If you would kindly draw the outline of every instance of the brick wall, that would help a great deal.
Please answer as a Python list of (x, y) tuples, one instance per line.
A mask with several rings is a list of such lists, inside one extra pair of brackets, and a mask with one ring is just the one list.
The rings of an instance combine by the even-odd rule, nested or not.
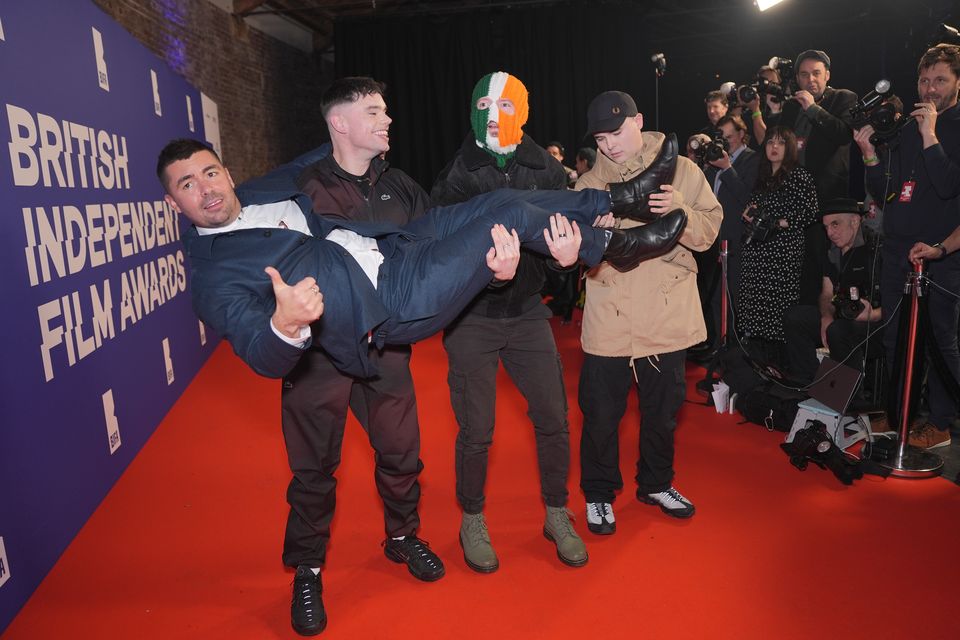
[(305, 53), (259, 32), (205, 0), (92, 0), (99, 7), (192, 84), (217, 103), (224, 160), (237, 182), (262, 173), (314, 146), (326, 138), (326, 129), (319, 111), (320, 96), (333, 77), (332, 63), (325, 63), (318, 53)]

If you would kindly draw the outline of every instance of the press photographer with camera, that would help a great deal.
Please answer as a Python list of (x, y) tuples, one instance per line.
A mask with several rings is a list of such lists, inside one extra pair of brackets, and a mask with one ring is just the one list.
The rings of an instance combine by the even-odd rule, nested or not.
[(727, 96), (720, 90), (709, 91), (704, 100), (706, 113), (709, 123), (699, 133), (710, 135), (717, 129), (717, 124), (720, 119), (727, 115), (729, 105)]
[[(880, 264), (878, 258), (878, 237), (863, 222), (864, 206), (852, 199), (840, 198), (828, 201), (821, 210), (822, 222), (832, 246), (820, 257), (824, 274), (818, 305), (796, 305), (789, 309), (784, 319), (787, 350), (787, 368), (793, 378), (808, 384), (813, 381), (818, 368), (817, 347), (824, 346), (829, 349), (831, 359), (858, 369), (863, 359), (862, 343), (870, 331), (878, 328), (882, 316), (879, 301)], [(879, 332), (871, 340), (868, 352), (883, 353)]]
[[(767, 127), (765, 119), (769, 119), (774, 114), (780, 113), (786, 96), (787, 88), (783, 86), (780, 72), (769, 65), (763, 65), (757, 70), (757, 84), (739, 88), (738, 95), (743, 105), (743, 119), (751, 123), (754, 143), (753, 148), (760, 149), (765, 136)], [(774, 58), (771, 62), (782, 59)]]
[[(721, 294), (720, 279), (722, 274), (717, 261), (721, 241), (726, 240), (728, 244), (728, 285), (731, 299), (735, 305), (739, 283), (740, 267), (741, 241), (743, 233), (741, 214), (750, 202), (751, 194), (757, 180), (760, 155), (748, 147), (749, 137), (746, 126), (741, 118), (727, 115), (717, 122), (724, 144), (717, 149), (720, 157), (712, 157), (703, 166), (706, 177), (723, 209), (723, 219), (718, 240), (714, 245), (714, 250), (701, 255), (713, 257), (711, 264), (706, 265), (702, 300), (708, 327), (708, 344), (713, 348), (719, 327), (721, 310)], [(709, 157), (717, 154), (709, 152)]]
[(818, 195), (823, 200), (836, 197), (849, 197), (849, 148), (852, 137), (849, 109), (857, 102), (857, 95), (845, 89), (835, 89), (829, 86), (831, 61), (825, 52), (818, 50), (807, 50), (798, 55), (795, 62), (797, 90), (783, 105), (781, 112), (764, 118), (766, 127), (777, 125), (791, 128), (796, 133), (799, 164), (811, 172), (816, 182)]
[[(960, 88), (960, 46), (939, 43), (925, 52), (918, 63), (918, 100), (909, 115), (912, 120), (903, 127), (898, 138), (879, 150), (871, 140), (876, 130), (869, 124), (856, 131), (854, 139), (863, 155), (868, 189), (878, 203), (886, 202), (883, 213), (884, 243), (882, 253), (884, 269), (880, 283), (884, 317), (892, 321), (885, 331), (884, 344), (888, 364), (897, 362), (896, 340), (899, 320), (893, 313), (911, 268), (909, 252), (918, 243), (924, 243), (941, 256), (927, 263), (929, 279), (936, 285), (929, 288), (927, 302), (935, 347), (930, 349), (955, 379), (960, 377), (960, 352), (957, 340), (957, 329), (960, 318), (960, 257), (946, 250), (944, 241), (953, 234), (960, 220), (960, 108), (957, 101)], [(926, 423), (910, 432), (909, 444), (923, 448), (931, 448), (949, 445), (951, 440), (949, 429), (958, 413), (957, 400), (951, 395), (937, 367), (932, 366), (928, 376), (928, 398), (930, 413)], [(915, 257), (930, 257), (921, 247), (914, 252)]]
[(772, 126), (768, 131), (763, 153), (760, 158), (757, 185), (742, 216), (746, 225), (743, 238), (737, 319), (739, 333), (749, 340), (751, 355), (774, 364), (782, 364), (784, 341), (783, 319), (785, 310), (798, 303), (804, 248), (804, 228), (814, 221), (818, 210), (818, 201), (812, 173), (799, 166), (796, 137), (790, 129)]

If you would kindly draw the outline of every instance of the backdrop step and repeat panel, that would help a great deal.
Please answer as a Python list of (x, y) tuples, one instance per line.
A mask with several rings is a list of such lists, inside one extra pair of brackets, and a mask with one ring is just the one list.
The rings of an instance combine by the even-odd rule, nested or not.
[[(193, 316), (188, 289), (188, 273), (180, 238), (183, 223), (166, 203), (155, 173), (157, 152), (172, 138), (193, 137), (219, 145), (216, 106), (87, 0), (4, 0), (0, 5), (0, 133), (5, 139), (0, 152), (0, 331), (3, 337), (0, 443), (0, 628), (2, 632), (155, 429), (210, 354), (217, 339)], [(171, 61), (183, 56), (182, 45), (170, 41)]]

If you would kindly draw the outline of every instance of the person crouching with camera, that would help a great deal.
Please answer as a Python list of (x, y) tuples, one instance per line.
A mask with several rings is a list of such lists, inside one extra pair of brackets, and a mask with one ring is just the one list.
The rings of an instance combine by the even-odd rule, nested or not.
[(801, 270), (804, 252), (804, 229), (816, 219), (818, 206), (815, 184), (810, 172), (799, 166), (796, 137), (791, 129), (775, 126), (768, 130), (759, 164), (758, 181), (742, 219), (746, 223), (742, 245), (740, 287), (737, 311), (738, 331), (748, 342), (750, 354), (768, 363), (782, 366), (785, 336), (783, 326), (784, 312), (799, 301)]
[[(863, 224), (863, 205), (851, 199), (840, 198), (828, 201), (822, 208), (822, 221), (831, 244), (826, 255), (821, 256), (823, 279), (818, 305), (796, 305), (789, 309), (784, 319), (787, 350), (787, 367), (792, 377), (805, 383), (813, 382), (818, 367), (817, 347), (826, 346), (832, 359), (858, 369), (864, 357), (863, 344), (869, 333), (878, 328), (882, 316), (879, 300), (880, 269), (877, 236)], [(882, 339), (877, 332), (867, 345), (868, 353), (882, 354)]]

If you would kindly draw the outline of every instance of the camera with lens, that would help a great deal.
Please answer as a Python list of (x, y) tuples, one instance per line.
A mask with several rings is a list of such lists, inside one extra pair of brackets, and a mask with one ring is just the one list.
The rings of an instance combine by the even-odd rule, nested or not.
[(875, 132), (869, 140), (875, 147), (887, 144), (898, 137), (903, 127), (914, 118), (908, 117), (900, 117), (895, 106), (886, 100), (893, 97), (891, 81), (882, 78), (875, 84), (874, 88), (860, 99), (850, 110), (851, 125), (855, 129), (859, 129), (869, 124), (873, 126)]
[(805, 469), (809, 461), (813, 461), (819, 464), (826, 454), (830, 452), (834, 445), (832, 440), (828, 434), (824, 423), (818, 420), (809, 421), (807, 426), (796, 431), (791, 442), (781, 444), (781, 448), (789, 455), (791, 464), (801, 470)]
[(865, 304), (859, 297), (859, 293), (858, 288), (854, 286), (846, 290), (842, 290), (838, 291), (832, 300), (835, 310), (836, 316), (846, 320), (855, 320), (865, 308)]
[(712, 161), (718, 160), (723, 157), (724, 152), (729, 152), (729, 144), (721, 131), (716, 130), (708, 134), (710, 139), (707, 142), (697, 138), (692, 139), (689, 144), (689, 148), (693, 151), (696, 162), (701, 166), (703, 166)]
[(774, 215), (762, 209), (756, 209), (751, 222), (747, 224), (742, 236), (742, 245), (760, 244), (769, 240), (778, 234), (781, 230), (779, 223), (779, 219)]

